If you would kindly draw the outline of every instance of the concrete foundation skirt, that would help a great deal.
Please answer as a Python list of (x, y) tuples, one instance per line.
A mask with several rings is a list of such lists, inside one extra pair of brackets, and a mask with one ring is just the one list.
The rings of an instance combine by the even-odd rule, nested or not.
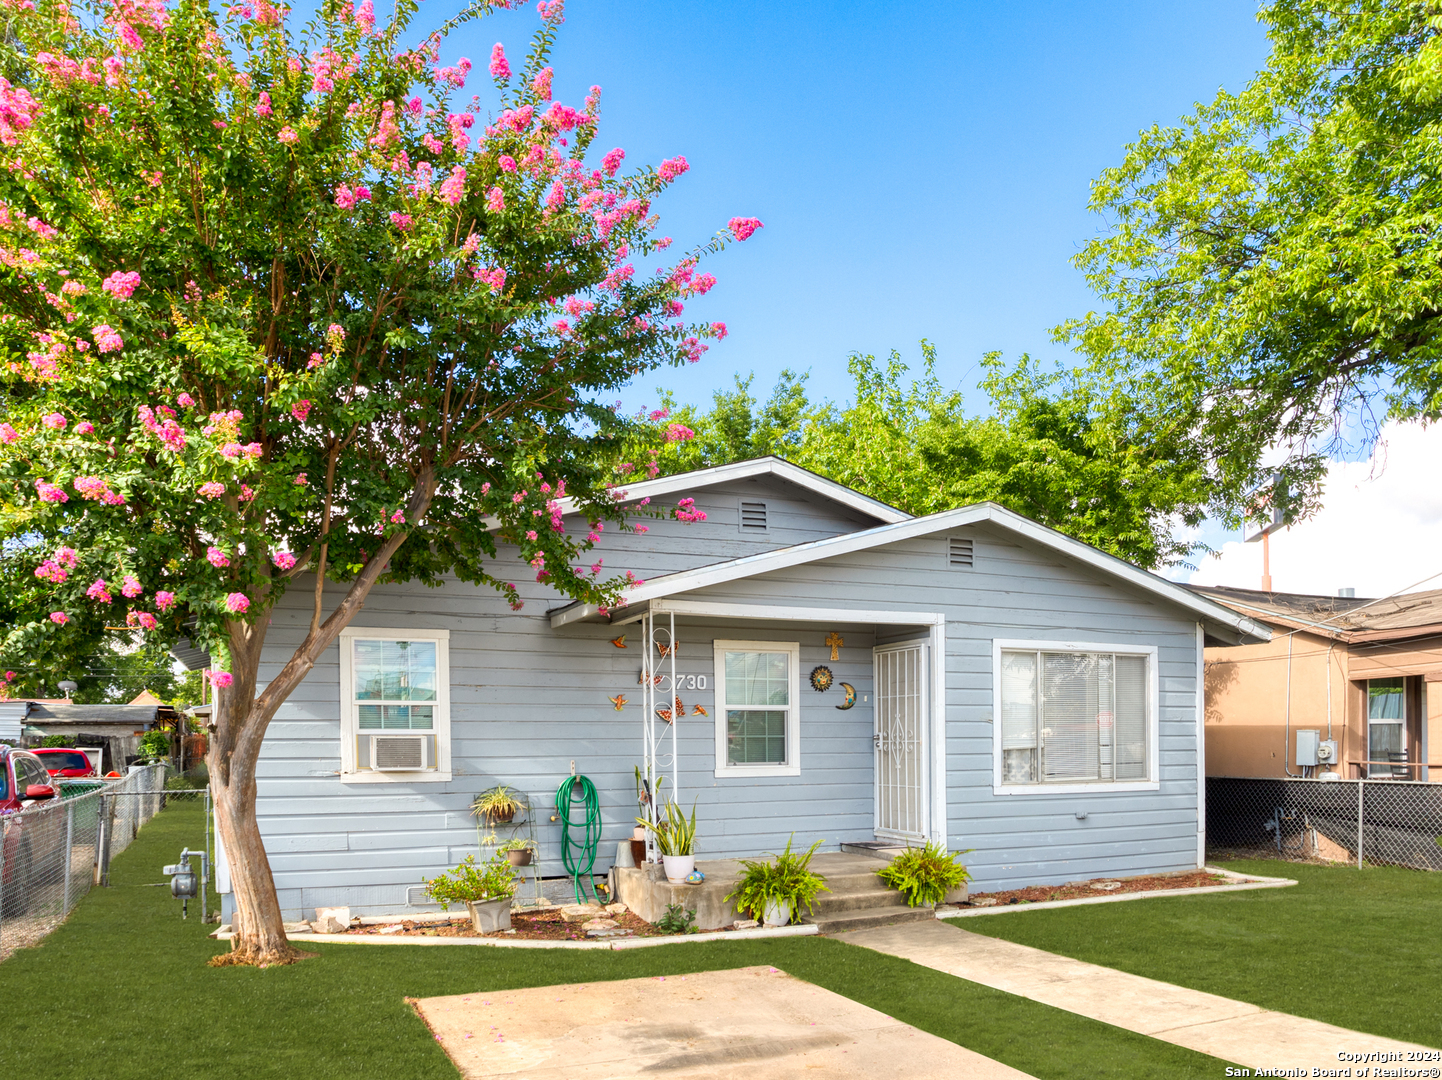
[(507, 897), (503, 899), (482, 901), (466, 901), (474, 930), (478, 933), (488, 933), (511, 928), (511, 920), (512, 898)]

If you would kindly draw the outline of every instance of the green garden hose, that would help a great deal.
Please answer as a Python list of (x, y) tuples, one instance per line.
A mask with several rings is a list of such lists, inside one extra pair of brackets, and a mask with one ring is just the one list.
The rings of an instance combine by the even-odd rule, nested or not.
[[(577, 903), (586, 903), (585, 890), (590, 887), (592, 900), (596, 899), (591, 879), (601, 835), (602, 827), (598, 793), (592, 782), (585, 775), (567, 777), (557, 789), (555, 807), (561, 826), (561, 855), (564, 868), (573, 881)], [(573, 820), (572, 809), (579, 795), (585, 817), (580, 821)], [(572, 836), (572, 828), (582, 833), (579, 839)]]

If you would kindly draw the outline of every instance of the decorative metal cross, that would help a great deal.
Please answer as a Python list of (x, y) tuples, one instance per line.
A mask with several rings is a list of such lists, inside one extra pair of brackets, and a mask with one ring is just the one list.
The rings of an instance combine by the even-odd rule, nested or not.
[(837, 661), (839, 657), (838, 649), (844, 645), (844, 639), (835, 632), (831, 632), (824, 641), (825, 645), (829, 646), (831, 650), (830, 660)]

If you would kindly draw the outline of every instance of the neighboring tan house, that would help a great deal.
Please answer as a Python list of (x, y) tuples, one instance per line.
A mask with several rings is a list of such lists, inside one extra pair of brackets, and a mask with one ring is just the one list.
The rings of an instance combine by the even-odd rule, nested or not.
[[(1206, 775), (1250, 777), (1319, 776), (1330, 770), (1345, 779), (1382, 778), (1442, 781), (1442, 589), (1406, 594), (1383, 600), (1265, 592), (1233, 588), (1197, 587), (1195, 591), (1271, 627), (1274, 637), (1267, 643), (1206, 650)], [(1335, 761), (1308, 765), (1311, 734), (1317, 732), (1317, 743), (1336, 742)]]
[[(388, 914), (423, 903), (423, 882), (479, 848), (470, 803), (480, 791), (504, 783), (531, 797), (540, 875), (561, 877), (560, 827), (551, 815), (559, 784), (580, 773), (597, 786), (602, 832), (594, 870), (604, 875), (635, 824), (637, 767), (652, 760), (687, 810), (696, 801), (698, 857), (748, 857), (794, 845), (934, 841), (967, 855), (977, 885), (988, 889), (1194, 868), (1202, 861), (1201, 756), (1203, 644), (1262, 642), (1270, 635), (1253, 618), (987, 502), (918, 519), (781, 460), (769, 458), (629, 484), (625, 501), (694, 499), (704, 521), (650, 520), (646, 534), (606, 528), (597, 549), (610, 572), (635, 572), (627, 608), (606, 612), (569, 601), (541, 583), (517, 580), (526, 606), (514, 612), (494, 590), (455, 581), (377, 585), (355, 619), (276, 714), (259, 757), (256, 811), (283, 910), (292, 918), (331, 904)], [(272, 679), (309, 627), (314, 582), (301, 578), (274, 608), (259, 677)], [(217, 877), (228, 917), (234, 905), (223, 850)], [(557, 508), (573, 531), (587, 524), (571, 503)], [(495, 573), (518, 564), (517, 550), (501, 546)], [(641, 670), (665, 659), (649, 692)]]

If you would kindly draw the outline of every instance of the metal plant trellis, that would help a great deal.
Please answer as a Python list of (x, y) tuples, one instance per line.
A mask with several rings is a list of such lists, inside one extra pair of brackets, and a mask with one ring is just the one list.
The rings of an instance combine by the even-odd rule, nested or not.
[[(662, 800), (662, 782), (669, 778), (669, 792), (664, 799), (679, 801), (679, 761), (677, 738), (681, 711), (676, 702), (678, 683), (676, 670), (677, 644), (674, 613), (666, 613), (664, 624), (649, 612), (641, 618), (644, 646), (642, 669), (643, 745), (646, 779), (652, 795), (643, 815), (654, 827)], [(654, 829), (650, 829), (646, 839), (648, 861), (658, 861)], [(664, 752), (668, 733), (670, 752)]]

